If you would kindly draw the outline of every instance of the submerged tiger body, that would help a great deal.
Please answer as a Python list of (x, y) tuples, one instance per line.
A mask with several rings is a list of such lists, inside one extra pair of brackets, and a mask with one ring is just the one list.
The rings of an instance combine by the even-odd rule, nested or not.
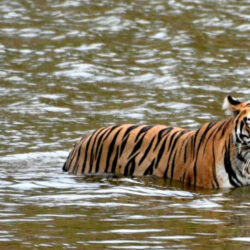
[(250, 184), (250, 103), (241, 103), (229, 96), (226, 101), (224, 106), (229, 110), (235, 114), (235, 116), (223, 121), (206, 123), (197, 130), (188, 130), (177, 127), (169, 127), (161, 125), (150, 126), (148, 125), (138, 125), (126, 124), (108, 127), (99, 129), (78, 141), (71, 151), (62, 169), (70, 173), (79, 174), (112, 173), (117, 175), (134, 176), (152, 175), (175, 180), (179, 180), (190, 185), (208, 188), (233, 187), (242, 186)]

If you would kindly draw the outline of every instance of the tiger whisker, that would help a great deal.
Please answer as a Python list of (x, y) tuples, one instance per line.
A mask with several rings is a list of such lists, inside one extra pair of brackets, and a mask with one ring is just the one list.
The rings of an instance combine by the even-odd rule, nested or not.
[(250, 170), (249, 172), (250, 168), (250, 160), (247, 160), (246, 163), (243, 164), (243, 167), (242, 172), (245, 176), (250, 177)]

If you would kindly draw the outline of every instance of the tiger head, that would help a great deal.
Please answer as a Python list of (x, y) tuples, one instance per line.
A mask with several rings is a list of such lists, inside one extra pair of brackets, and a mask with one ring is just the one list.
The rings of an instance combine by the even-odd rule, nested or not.
[(249, 180), (250, 176), (250, 102), (242, 102), (228, 95), (225, 99), (223, 106), (223, 109), (225, 109), (227, 114), (230, 114), (234, 116), (234, 121), (233, 142), (236, 149), (237, 160), (241, 162), (242, 164), (237, 163), (238, 167), (239, 165), (243, 166), (241, 169), (242, 174), (244, 174)]
[(238, 100), (228, 95), (225, 99), (223, 106), (223, 109), (225, 109), (227, 114), (231, 114), (235, 117), (234, 138), (234, 142), (237, 144), (242, 147), (248, 148), (249, 151), (250, 149), (250, 102), (241, 102)]

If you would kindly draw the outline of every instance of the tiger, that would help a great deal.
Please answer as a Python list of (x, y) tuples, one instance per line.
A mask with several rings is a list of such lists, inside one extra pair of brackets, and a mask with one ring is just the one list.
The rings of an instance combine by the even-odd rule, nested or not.
[(139, 176), (152, 176), (179, 181), (186, 185), (196, 187), (211, 189), (240, 187), (245, 186), (250, 184), (250, 101), (246, 102), (242, 102), (228, 94), (223, 103), (223, 108), (230, 116), (225, 120), (207, 122), (196, 130), (186, 129), (171, 126), (159, 125), (129, 124), (116, 125), (100, 128), (80, 139), (72, 148), (63, 167), (63, 171), (78, 175), (111, 174), (118, 176), (134, 177)]

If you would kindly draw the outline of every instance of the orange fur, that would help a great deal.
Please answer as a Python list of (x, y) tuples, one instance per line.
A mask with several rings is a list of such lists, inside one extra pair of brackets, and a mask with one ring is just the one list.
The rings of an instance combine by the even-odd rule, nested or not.
[[(240, 167), (240, 162), (238, 154), (244, 152), (245, 156), (245, 151), (239, 151), (237, 142), (235, 140), (238, 127), (250, 112), (250, 108), (248, 103), (238, 103), (234, 100), (228, 97), (228, 102), (226, 106), (234, 112), (236, 116), (227, 120), (207, 123), (197, 130), (187, 130), (177, 127), (169, 127), (161, 125), (150, 126), (146, 125), (138, 125), (126, 124), (99, 129), (78, 141), (71, 151), (64, 165), (63, 169), (69, 173), (80, 174), (111, 173), (118, 175), (135, 176), (152, 175), (181, 181), (190, 185), (208, 188), (215, 188), (247, 185), (248, 181), (238, 176), (242, 174)], [(248, 153), (247, 158), (243, 161), (248, 161)], [(247, 131), (248, 127), (243, 131)]]

